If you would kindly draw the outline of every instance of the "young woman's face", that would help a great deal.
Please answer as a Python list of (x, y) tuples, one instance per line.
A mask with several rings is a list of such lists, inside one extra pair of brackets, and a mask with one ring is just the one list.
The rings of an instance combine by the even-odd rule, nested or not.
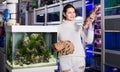
[(64, 12), (63, 14), (66, 18), (66, 20), (73, 21), (74, 20), (76, 15), (75, 10), (75, 9), (71, 7), (72, 8), (68, 8), (65, 14)]

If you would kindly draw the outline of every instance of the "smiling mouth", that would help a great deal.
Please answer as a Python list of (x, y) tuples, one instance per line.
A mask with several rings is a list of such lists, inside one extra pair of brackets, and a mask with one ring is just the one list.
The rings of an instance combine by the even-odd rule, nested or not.
[(76, 17), (72, 17), (70, 18), (74, 18)]

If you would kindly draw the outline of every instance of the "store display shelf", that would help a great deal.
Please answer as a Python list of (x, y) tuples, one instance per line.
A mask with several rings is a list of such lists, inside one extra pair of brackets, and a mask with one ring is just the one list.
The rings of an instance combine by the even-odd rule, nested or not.
[(52, 57), (50, 62), (45, 62), (47, 63), (43, 62), (43, 64), (41, 61), (41, 63), (26, 65), (28, 64), (23, 64), (23, 66), (17, 65), (11, 65), (11, 64), (8, 60), (7, 62), (8, 66), (15, 69), (21, 68), (19, 69), (23, 68), (21, 69), (26, 68), (41, 67), (45, 67), (52, 66), (56, 66), (56, 59), (53, 58), (52, 60)]
[(120, 30), (105, 30), (105, 32), (120, 32)]
[(60, 24), (62, 22), (58, 21), (56, 22), (48, 22), (47, 24), (51, 25)]
[[(65, 0), (67, 1), (63, 1), (63, 3), (68, 3), (73, 2), (78, 0)], [(83, 0), (79, 0), (81, 1)]]
[(61, 4), (60, 3), (60, 2), (57, 3), (49, 5), (47, 5), (47, 8), (51, 7), (55, 7)]
[(86, 51), (92, 53), (96, 54), (101, 55), (101, 52), (100, 52), (89, 50)]
[(13, 69), (7, 65), (6, 64), (6, 69), (7, 67), (8, 71), (13, 72), (55, 72), (55, 71), (57, 68), (57, 66), (53, 66), (41, 67), (37, 67), (33, 68), (35, 67), (29, 68), (17, 69)]
[(115, 8), (119, 8), (120, 6), (116, 6), (112, 7), (108, 7), (104, 9), (106, 10), (115, 9)]
[(34, 25), (44, 26), (44, 23), (35, 23)]
[(44, 10), (45, 9), (45, 5), (44, 7), (35, 8), (34, 10), (37, 10), (35, 11), (40, 10)]
[(6, 31), (7, 32), (57, 32), (57, 26), (18, 26), (14, 25), (12, 26), (7, 26)]
[(119, 51), (115, 50), (117, 51), (113, 50), (109, 50), (107, 49), (104, 51), (107, 53), (120, 55), (120, 51)]
[(120, 15), (112, 15), (108, 16), (105, 16), (105, 19), (115, 19), (120, 18)]

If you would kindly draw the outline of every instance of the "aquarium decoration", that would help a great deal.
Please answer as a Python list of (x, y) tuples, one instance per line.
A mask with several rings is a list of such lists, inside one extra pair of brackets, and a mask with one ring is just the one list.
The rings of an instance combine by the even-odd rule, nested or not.
[[(46, 48), (47, 46), (46, 47), (46, 42), (44, 38), (43, 39), (43, 35), (42, 33), (36, 34), (38, 33), (27, 34), (26, 32), (22, 38), (21, 36), (22, 40), (21, 38), (17, 43), (15, 50), (13, 59), (13, 63), (14, 65), (18, 65), (20, 66), (33, 64), (42, 63), (48, 63), (51, 59), (51, 57), (55, 59), (52, 55), (49, 49), (50, 48)], [(11, 60), (12, 62), (12, 54), (10, 53), (11, 51), (9, 48), (8, 52), (8, 56), (9, 56), (8, 58), (10, 59), (8, 59), (11, 64), (12, 64)], [(12, 41), (11, 38), (10, 41)]]

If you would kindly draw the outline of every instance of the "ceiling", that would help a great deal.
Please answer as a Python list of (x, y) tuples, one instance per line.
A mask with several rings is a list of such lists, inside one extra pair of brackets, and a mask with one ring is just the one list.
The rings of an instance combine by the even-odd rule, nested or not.
[[(31, 2), (36, 0), (20, 0), (23, 2)], [(0, 4), (1, 3), (4, 1), (7, 1), (5, 0), (0, 0)]]
[(4, 1), (7, 1), (5, 0), (0, 0), (0, 4), (1, 3)]

